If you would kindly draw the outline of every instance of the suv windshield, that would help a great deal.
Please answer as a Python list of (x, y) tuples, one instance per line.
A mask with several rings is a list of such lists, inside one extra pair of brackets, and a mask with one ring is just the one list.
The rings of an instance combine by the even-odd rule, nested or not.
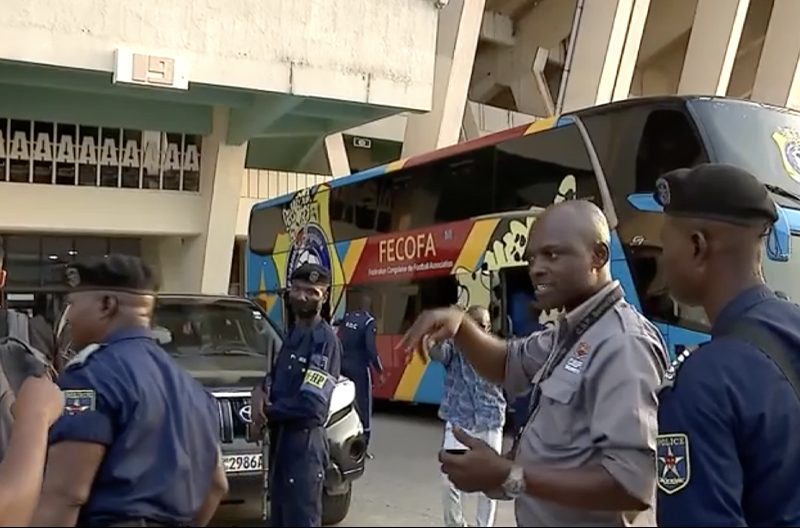
[(162, 298), (158, 300), (154, 315), (153, 326), (155, 334), (166, 350), (176, 357), (193, 356), (233, 356), (257, 358), (260, 365), (264, 365), (269, 351), (275, 346), (279, 336), (263, 313), (250, 303), (220, 299), (210, 300), (199, 298)]

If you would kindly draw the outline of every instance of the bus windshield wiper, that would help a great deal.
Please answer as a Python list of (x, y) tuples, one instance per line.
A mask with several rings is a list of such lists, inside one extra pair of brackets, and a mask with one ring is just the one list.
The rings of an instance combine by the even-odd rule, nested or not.
[(771, 184), (764, 184), (768, 191), (774, 194), (791, 200), (800, 205), (800, 195), (796, 194), (781, 187)]

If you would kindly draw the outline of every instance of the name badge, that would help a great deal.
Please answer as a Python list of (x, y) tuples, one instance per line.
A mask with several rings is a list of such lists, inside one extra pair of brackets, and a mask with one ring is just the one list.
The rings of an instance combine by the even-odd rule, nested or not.
[(564, 369), (570, 372), (575, 374), (579, 374), (583, 367), (584, 363), (583, 359), (575, 357), (569, 357), (564, 367)]

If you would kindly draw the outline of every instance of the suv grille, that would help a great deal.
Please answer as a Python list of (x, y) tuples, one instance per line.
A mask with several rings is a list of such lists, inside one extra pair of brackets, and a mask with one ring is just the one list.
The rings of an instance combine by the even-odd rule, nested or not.
[(223, 443), (231, 443), (236, 439), (246, 439), (247, 433), (247, 426), (251, 417), (250, 397), (249, 393), (216, 393), (217, 404), (219, 412), (220, 424), (220, 438)]

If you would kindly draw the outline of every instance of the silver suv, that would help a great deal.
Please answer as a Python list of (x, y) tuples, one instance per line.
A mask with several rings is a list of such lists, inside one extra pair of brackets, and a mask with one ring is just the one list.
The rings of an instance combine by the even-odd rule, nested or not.
[[(217, 514), (217, 521), (223, 523), (234, 518), (255, 520), (262, 512), (263, 482), (262, 449), (248, 439), (248, 425), (251, 421), (251, 389), (262, 380), (275, 359), (282, 343), (282, 332), (276, 328), (259, 306), (246, 298), (192, 294), (159, 294), (153, 320), (154, 334), (166, 351), (217, 398), (220, 421), (220, 435), (230, 490)], [(335, 389), (326, 426), (330, 449), (330, 464), (327, 471), (323, 500), (323, 524), (332, 525), (341, 522), (348, 514), (352, 492), (352, 481), (363, 475), (366, 457), (366, 447), (362, 424), (355, 410), (355, 386), (349, 379), (341, 377)], [(62, 360), (67, 360), (71, 354), (65, 310), (56, 329)]]

